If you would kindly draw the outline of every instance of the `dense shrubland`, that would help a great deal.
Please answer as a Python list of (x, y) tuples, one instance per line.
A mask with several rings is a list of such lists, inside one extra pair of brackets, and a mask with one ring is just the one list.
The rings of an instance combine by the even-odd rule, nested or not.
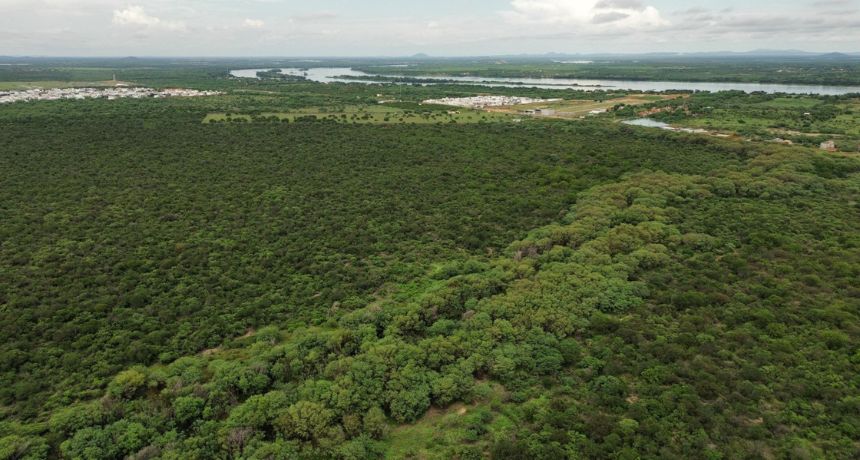
[(860, 277), (860, 159), (852, 156), (623, 127), (602, 121), (475, 125), (201, 124), (209, 112), (274, 111), (355, 99), (335, 88), (296, 83), (297, 97), (235, 95), (199, 101), (95, 101), (12, 106), (0, 113), (0, 324), (2, 328), (0, 458), (343, 458), (826, 458), (857, 457)]
[[(704, 171), (714, 165), (739, 161), (746, 151), (726, 146), (701, 147), (657, 133), (557, 124), (478, 126), (334, 126), (310, 124), (234, 126), (201, 125), (201, 115), (213, 101), (96, 101), (11, 107), (2, 124), (2, 245), (0, 249), (3, 343), (1, 396), (10, 413), (31, 419), (46, 407), (70, 403), (130, 363), (164, 362), (222, 344), (224, 340), (268, 324), (315, 324), (326, 319), (329, 311), (350, 311), (386, 294), (387, 286), (419, 277), (437, 263), (464, 255), (493, 253), (530, 228), (554, 219), (584, 188), (642, 167), (683, 171)], [(626, 140), (607, 145), (605, 139), (612, 135)]]
[[(374, 458), (384, 453), (390, 424), (416, 422), (428, 409), (462, 401), (475, 404), (472, 436), (447, 445), (428, 440), (426, 455), (467, 458), (488, 451), (498, 458), (624, 457), (733, 458), (761, 455), (849, 458), (856, 453), (856, 344), (860, 242), (855, 233), (858, 185), (856, 174), (833, 178), (817, 174), (816, 161), (857, 165), (855, 159), (831, 160), (799, 153), (764, 153), (743, 166), (700, 175), (641, 172), (585, 192), (561, 222), (534, 231), (493, 258), (456, 258), (378, 302), (328, 319), (317, 327), (267, 328), (206, 356), (189, 356), (157, 367), (135, 367), (114, 376), (103, 397), (58, 410), (49, 418), (44, 438), (7, 437), (5, 443), (28, 442), (40, 453), (52, 438), (69, 458), (109, 458), (137, 454), (176, 458), (242, 457), (247, 458)], [(502, 385), (504, 396), (490, 405), (491, 381)]]

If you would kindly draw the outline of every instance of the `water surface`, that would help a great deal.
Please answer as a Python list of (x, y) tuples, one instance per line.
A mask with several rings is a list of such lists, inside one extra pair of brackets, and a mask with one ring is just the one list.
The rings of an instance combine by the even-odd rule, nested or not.
[[(837, 86), (786, 84), (699, 82), (636, 81), (628, 80), (523, 78), (419, 75), (413, 75), (409, 77), (427, 80), (439, 80), (441, 84), (452, 81), (463, 84), (497, 87), (526, 87), (548, 89), (576, 89), (586, 91), (611, 90), (654, 91), (661, 92), (674, 90), (719, 92), (724, 91), (762, 92), (771, 94), (782, 93), (828, 95), (860, 94), (860, 86)], [(374, 79), (375, 75), (347, 68), (327, 68), (320, 67), (305, 69), (289, 68), (280, 70), (286, 75), (305, 75), (309, 80), (325, 83), (341, 82), (370, 84), (387, 82)], [(232, 76), (242, 78), (255, 78), (258, 71), (272, 69), (244, 69), (231, 71)], [(341, 76), (357, 77), (357, 79), (345, 79)], [(402, 77), (397, 75), (380, 75), (386, 77)]]

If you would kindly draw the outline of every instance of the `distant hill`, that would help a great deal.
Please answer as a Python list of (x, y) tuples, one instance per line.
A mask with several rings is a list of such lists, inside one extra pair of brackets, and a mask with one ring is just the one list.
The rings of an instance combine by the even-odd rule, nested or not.
[(591, 60), (597, 61), (640, 60), (700, 60), (727, 59), (806, 60), (816, 61), (821, 60), (835, 61), (844, 60), (854, 60), (860, 58), (860, 53), (849, 53), (833, 52), (829, 53), (811, 52), (799, 50), (782, 50), (759, 49), (744, 52), (730, 51), (696, 52), (663, 52), (641, 53), (573, 53), (551, 52), (539, 54), (511, 54), (480, 56), (441, 57), (431, 57), (423, 53), (414, 55), (407, 58), (416, 60), (425, 59), (448, 60), (479, 59), (494, 60), (498, 59), (521, 60), (532, 60), (539, 61), (549, 59)]

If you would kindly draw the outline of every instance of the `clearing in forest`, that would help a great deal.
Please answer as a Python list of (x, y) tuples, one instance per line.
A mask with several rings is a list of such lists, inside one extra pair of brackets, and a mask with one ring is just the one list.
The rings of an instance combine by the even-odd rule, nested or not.
[(665, 100), (687, 97), (687, 95), (675, 94), (634, 94), (616, 98), (601, 100), (563, 100), (530, 104), (523, 104), (514, 106), (488, 107), (486, 111), (492, 113), (533, 115), (554, 118), (578, 118), (585, 117), (591, 114), (603, 113), (619, 105), (642, 105)]
[(477, 110), (461, 109), (444, 110), (418, 107), (407, 109), (385, 105), (366, 105), (356, 106), (337, 107), (328, 109), (318, 108), (309, 108), (283, 112), (268, 112), (256, 114), (238, 113), (210, 113), (204, 118), (203, 123), (214, 123), (231, 122), (235, 123), (266, 122), (333, 122), (347, 124), (424, 124), (498, 122), (511, 120), (506, 114), (498, 113), (489, 113)]
[(18, 81), (0, 82), (0, 91), (12, 91), (38, 89), (52, 89), (75, 88), (98, 87), (111, 87), (115, 86), (119, 83), (128, 85), (131, 83), (125, 82), (119, 82), (111, 80), (105, 81)]

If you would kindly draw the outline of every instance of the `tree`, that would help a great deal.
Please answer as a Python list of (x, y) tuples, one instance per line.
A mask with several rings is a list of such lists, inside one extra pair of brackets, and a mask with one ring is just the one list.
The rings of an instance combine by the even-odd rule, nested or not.
[(100, 402), (96, 401), (87, 403), (74, 405), (60, 409), (53, 414), (49, 420), (49, 427), (52, 432), (66, 436), (70, 435), (79, 430), (88, 427), (102, 424), (105, 420), (105, 415), (104, 410)]
[(231, 411), (226, 421), (227, 427), (247, 427), (257, 429), (265, 429), (271, 426), (277, 420), (284, 408), (288, 407), (288, 402), (286, 394), (280, 391), (275, 391), (262, 395), (258, 395), (252, 396)]
[(0, 438), (0, 459), (5, 460), (43, 460), (49, 457), (50, 448), (44, 438), (14, 435), (10, 435), (5, 437)]
[(78, 431), (70, 438), (66, 440), (61, 444), (60, 449), (65, 458), (88, 460), (99, 460), (109, 458), (114, 458), (120, 455), (120, 452), (110, 435), (100, 428), (89, 427)]
[(179, 424), (184, 425), (188, 425), (201, 417), (205, 406), (205, 400), (195, 396), (183, 396), (175, 399), (173, 405), (174, 417)]
[(122, 399), (131, 399), (140, 390), (146, 385), (146, 376), (142, 370), (138, 369), (129, 369), (118, 374), (108, 386), (108, 394), (114, 397)]
[(364, 432), (366, 433), (374, 439), (381, 439), (386, 436), (388, 429), (388, 420), (383, 410), (378, 407), (371, 407), (364, 416), (363, 422), (364, 428)]
[(276, 422), (278, 429), (288, 438), (306, 441), (310, 441), (316, 444), (321, 439), (328, 435), (328, 431), (334, 416), (333, 412), (322, 405), (317, 403), (306, 401), (299, 401), (281, 413)]

